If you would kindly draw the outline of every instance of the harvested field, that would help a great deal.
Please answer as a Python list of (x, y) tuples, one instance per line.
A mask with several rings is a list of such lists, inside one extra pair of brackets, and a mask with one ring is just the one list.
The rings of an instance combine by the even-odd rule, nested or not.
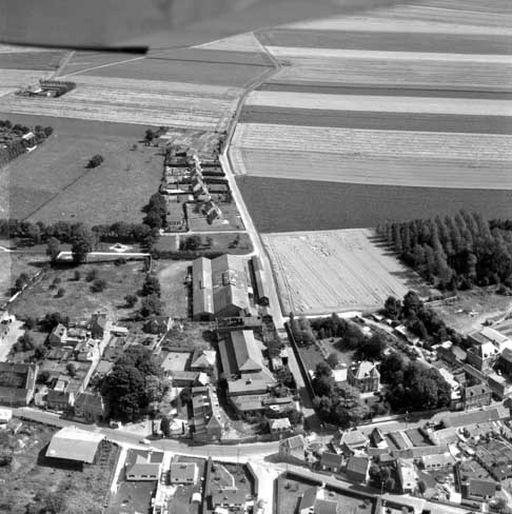
[(74, 52), (71, 58), (60, 71), (59, 75), (62, 76), (77, 73), (101, 66), (107, 66), (115, 63), (119, 63), (125, 61), (130, 61), (136, 59), (143, 59), (140, 57), (134, 57), (133, 54), (125, 54), (117, 52), (113, 53), (103, 52), (90, 52), (84, 51), (82, 52)]
[(480, 34), (461, 34), (439, 33), (434, 37), (429, 33), (412, 33), (408, 30), (403, 32), (375, 31), (366, 31), (363, 23), (357, 30), (332, 31), (316, 30), (303, 30), (278, 28), (265, 31), (259, 34), (260, 41), (272, 51), (274, 47), (300, 47), (320, 49), (352, 49), (360, 51), (370, 50), (397, 52), (402, 53), (405, 47), (408, 52), (417, 52), (459, 54), (493, 54), (508, 55), (512, 53), (512, 35)]
[(195, 48), (206, 50), (220, 50), (225, 51), (248, 52), (257, 52), (262, 53), (263, 51), (262, 47), (254, 33), (251, 32), (240, 34), (197, 46)]
[(0, 69), (0, 88), (4, 88), (13, 91), (25, 86), (36, 83), (39, 79), (47, 77), (50, 73), (50, 72), (42, 70), (12, 69)]
[(382, 57), (372, 59), (361, 56), (354, 58), (316, 57), (302, 58), (282, 57), (289, 65), (284, 67), (270, 79), (280, 82), (307, 83), (365, 84), (370, 85), (378, 84), (401, 87), (412, 86), (449, 89), (474, 88), (493, 90), (509, 90), (512, 79), (512, 68), (510, 64), (486, 62), (420, 60), (410, 59), (404, 51), (402, 60)]
[(312, 93), (295, 93), (291, 92), (283, 93), (271, 91), (254, 91), (249, 95), (246, 105), (250, 106), (285, 107), (292, 109), (300, 109), (306, 106), (311, 109), (376, 112), (415, 113), (463, 115), (491, 115), (495, 116), (512, 115), (512, 102), (505, 100), (449, 98), (392, 96), (365, 95), (331, 95)]
[[(111, 65), (91, 70), (83, 73), (88, 75), (112, 78), (141, 79), (150, 79), (155, 81), (184, 82), (191, 84), (230, 87), (241, 87), (265, 70), (265, 62), (259, 56), (255, 57), (262, 62), (251, 64), (244, 64), (241, 56), (238, 62), (217, 62), (212, 56), (208, 57), (209, 53), (205, 51), (206, 55), (200, 60), (190, 60), (189, 55), (186, 59), (174, 58), (165, 55), (128, 61), (124, 63)], [(231, 53), (227, 52), (226, 60)], [(247, 54), (251, 57), (255, 54)]]
[[(21, 156), (0, 170), (0, 201), (10, 217), (43, 221), (74, 220), (93, 224), (110, 223), (115, 221), (140, 222), (143, 216), (141, 210), (149, 198), (158, 188), (161, 179), (162, 159), (155, 150), (141, 145), (135, 150), (129, 150), (140, 138), (126, 135), (118, 136), (112, 134), (117, 125), (90, 123), (76, 120), (65, 120), (55, 125), (51, 119), (31, 118), (13, 116), (11, 121), (50, 124), (56, 129), (54, 135), (33, 152)], [(98, 152), (106, 159), (100, 167), (90, 170), (85, 168), (89, 158)], [(119, 131), (131, 132), (119, 124)], [(139, 135), (143, 134), (143, 127), (137, 126)]]
[(151, 125), (172, 125), (193, 128), (224, 130), (227, 121), (235, 108), (239, 90), (232, 88), (164, 82), (153, 80), (144, 80), (105, 78), (80, 75), (73, 78), (78, 84), (77, 88), (60, 98), (45, 98), (3, 97), (0, 101), (0, 110), (11, 113), (32, 114), (112, 122)]
[(512, 214), (512, 192), (496, 190), (425, 188), (415, 187), (357, 184), (291, 180), (251, 176), (239, 176), (237, 181), (249, 211), (258, 230), (262, 232), (285, 232), (299, 230), (316, 230), (373, 227), (384, 220), (407, 220), (417, 218), (426, 218), (438, 215), (442, 217), (448, 214), (454, 215), (463, 208), (480, 212), (486, 217), (510, 218)]
[(409, 114), (405, 113), (387, 113), (325, 110), (321, 109), (292, 109), (276, 107), (258, 106), (246, 106), (242, 112), (240, 123), (259, 123), (321, 127), (342, 127), (356, 129), (393, 130), (427, 132), (446, 132), (496, 134), (512, 134), (512, 117), (506, 116), (486, 116), (452, 115), (420, 113)]
[(410, 289), (419, 283), (419, 278), (400, 264), (387, 248), (378, 243), (371, 230), (346, 230), (327, 232), (305, 232), (264, 235), (263, 241), (270, 258), (277, 281), (283, 315), (292, 312), (297, 315), (308, 314), (328, 314), (334, 312), (361, 310), (371, 310), (381, 308), (386, 298), (391, 295), (401, 297)]
[(496, 135), (422, 132), (406, 132), (386, 130), (370, 130), (272, 125), (240, 124), (237, 129), (230, 152), (237, 173), (281, 178), (310, 179), (356, 183), (400, 185), (434, 187), (512, 189), (512, 179), (510, 171), (512, 140), (510, 136)]
[(480, 189), (512, 190), (512, 177), (510, 171), (511, 161), (489, 161), (481, 160), (416, 157), (412, 156), (379, 156), (375, 154), (361, 154), (355, 151), (351, 156), (348, 149), (346, 154), (290, 151), (283, 150), (235, 148), (229, 151), (236, 173), (264, 177), (302, 180), (307, 181), (311, 180), (346, 183), (402, 186)]

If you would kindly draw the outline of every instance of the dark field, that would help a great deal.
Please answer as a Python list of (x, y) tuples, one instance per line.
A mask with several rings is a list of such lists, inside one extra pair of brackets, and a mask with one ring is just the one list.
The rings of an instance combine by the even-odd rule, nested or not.
[(389, 113), (304, 109), (296, 109), (262, 106), (245, 106), (241, 114), (240, 123), (261, 123), (304, 126), (335, 127), (361, 129), (442, 132), (479, 133), (490, 134), (512, 134), (512, 118), (508, 116), (482, 116), (414, 113)]
[(52, 70), (57, 68), (61, 59), (63, 58), (65, 52), (59, 51), (51, 51), (43, 52), (26, 52), (0, 53), (0, 68), (9, 69), (23, 69), (46, 70)]
[(175, 82), (187, 82), (196, 84), (241, 87), (264, 71), (265, 66), (228, 63), (210, 62), (183, 60), (174, 60), (166, 58), (147, 58), (96, 69), (83, 73), (87, 75), (122, 78), (155, 80)]
[(477, 87), (469, 87), (462, 89), (437, 89), (406, 87), (402, 87), (398, 85), (394, 87), (381, 86), (377, 85), (357, 84), (335, 85), (332, 83), (312, 82), (314, 83), (291, 83), (273, 81), (262, 84), (257, 90), (266, 91), (313, 93), (341, 95), (366, 95), (389, 96), (424, 97), (437, 98), (457, 98), (480, 99), (512, 99), (512, 90), (483, 90)]
[(250, 213), (258, 230), (262, 232), (278, 232), (373, 227), (385, 220), (405, 220), (420, 217), (442, 216), (455, 213), (462, 208), (481, 212), (484, 216), (508, 218), (512, 217), (512, 191), (424, 188), (389, 186), (374, 186), (325, 182), (288, 180), (245, 176), (236, 178)]
[(389, 32), (377, 32), (317, 30), (273, 29), (259, 33), (260, 40), (264, 45), (290, 47), (327, 48), (365, 50), (450, 53), (467, 54), (499, 54), (508, 55), (512, 53), (512, 38), (504, 36), (486, 35), (437, 34), (433, 36), (432, 34)]

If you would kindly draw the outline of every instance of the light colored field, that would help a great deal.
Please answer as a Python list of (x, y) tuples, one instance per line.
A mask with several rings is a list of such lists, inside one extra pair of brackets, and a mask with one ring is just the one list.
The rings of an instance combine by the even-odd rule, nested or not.
[(457, 133), (421, 132), (388, 130), (380, 130), (269, 124), (247, 123), (238, 125), (232, 146), (241, 146), (247, 148), (329, 153), (336, 153), (349, 156), (367, 155), (395, 157), (408, 157), (450, 159), (461, 159), (469, 161), (512, 161), (512, 135)]
[(268, 91), (254, 91), (248, 97), (246, 105), (293, 108), (323, 109), (327, 110), (411, 113), (478, 115), (512, 116), (512, 102), (508, 100), (451, 98), (390, 96), (336, 95), (309, 93), (285, 92)]
[(50, 75), (50, 71), (32, 70), (4, 69), (0, 69), (0, 88), (4, 89), (5, 88), (13, 91), (27, 85), (34, 84), (40, 79)]
[(91, 76), (76, 76), (72, 79), (78, 83), (77, 88), (62, 97), (54, 99), (41, 99), (3, 96), (0, 102), (0, 111), (112, 122), (158, 125), (170, 125), (194, 128), (223, 130), (236, 105), (236, 99), (240, 90), (233, 88), (158, 81), (112, 78)]
[(392, 85), (404, 87), (411, 86), (437, 86), (449, 89), (461, 87), (495, 89), (508, 89), (512, 81), (512, 66), (505, 64), (465, 62), (449, 62), (403, 60), (322, 58), (288, 58), (284, 59), (292, 65), (284, 67), (270, 80), (280, 82), (317, 82), (343, 84), (369, 84)]
[(386, 32), (400, 32), (442, 34), (483, 35), (503, 35), (507, 36), (512, 35), (512, 27), (475, 25), (455, 23), (451, 22), (449, 18), (441, 19), (435, 21), (393, 18), (392, 14), (378, 16), (378, 12), (369, 16), (343, 16), (317, 20), (300, 22), (286, 25), (286, 28), (306, 30), (341, 31), (350, 30), (360, 30), (363, 26), (365, 31)]
[(292, 312), (296, 315), (321, 314), (358, 310), (372, 310), (380, 308), (389, 294), (400, 298), (419, 280), (410, 272), (388, 251), (372, 242), (372, 231), (364, 229), (349, 230), (268, 234), (263, 235), (263, 241), (270, 258), (277, 281), (283, 315)]
[(40, 52), (44, 52), (49, 51), (45, 48), (39, 47), (17, 46), (0, 44), (0, 53), (27, 53)]
[(233, 36), (197, 46), (195, 48), (209, 50), (236, 51), (253, 52), (261, 52), (262, 48), (260, 44), (253, 33), (251, 32)]
[(511, 162), (492, 162), (449, 159), (423, 158), (412, 157), (406, 158), (388, 157), (367, 155), (308, 152), (264, 149), (231, 148), (230, 155), (236, 174), (262, 177), (349, 183), (397, 186), (436, 187), (460, 189), (477, 189), (512, 190)]

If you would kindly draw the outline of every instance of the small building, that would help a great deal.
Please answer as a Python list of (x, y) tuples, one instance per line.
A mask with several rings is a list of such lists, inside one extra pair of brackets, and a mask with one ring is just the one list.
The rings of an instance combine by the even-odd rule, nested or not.
[(217, 509), (218, 507), (225, 508), (231, 511), (243, 512), (247, 501), (248, 501), (246, 491), (235, 489), (225, 489), (213, 493), (211, 497), (211, 505), (213, 509)]
[(446, 452), (441, 454), (425, 455), (421, 457), (421, 461), (423, 465), (425, 470), (433, 470), (440, 469), (451, 466), (455, 465), (455, 460), (449, 452)]
[(492, 392), (490, 388), (487, 384), (483, 383), (473, 385), (469, 386), (470, 385), (465, 386), (463, 390), (463, 396), (464, 408), (467, 410), (479, 408), (490, 405), (492, 398)]
[(75, 398), (73, 392), (70, 392), (61, 390), (57, 390), (49, 390), (47, 396), (46, 401), (48, 408), (53, 410), (60, 411), (65, 411), (69, 408), (73, 406)]
[(140, 455), (137, 455), (135, 463), (127, 467), (125, 472), (126, 480), (131, 481), (155, 481), (159, 480), (160, 476), (161, 461), (159, 462), (151, 462), (151, 459)]
[(288, 418), (280, 418), (276, 419), (270, 419), (268, 423), (269, 423), (270, 434), (277, 434), (287, 432), (293, 429), (292, 428), (290, 422)]
[(402, 490), (404, 494), (411, 493), (415, 490), (416, 486), (416, 473), (414, 468), (413, 461), (409, 459), (398, 459), (397, 465), (398, 473), (400, 484)]
[(251, 261), (252, 265), (254, 280), (255, 285), (257, 302), (261, 305), (268, 306), (270, 301), (269, 298), (269, 289), (262, 262), (260, 256), (253, 256)]
[(73, 426), (69, 426), (61, 429), (53, 436), (46, 452), (46, 457), (83, 464), (91, 464), (95, 462), (96, 457), (100, 443), (104, 440), (104, 436), (101, 434), (85, 431)]
[(357, 388), (363, 393), (370, 392), (374, 392), (378, 390), (380, 385), (380, 374), (375, 364), (369, 361), (363, 361), (348, 368), (347, 380), (349, 384)]
[(190, 367), (191, 371), (196, 371), (203, 372), (209, 375), (212, 375), (214, 371), (216, 363), (216, 352), (213, 350), (195, 350), (192, 356)]
[(320, 469), (324, 471), (332, 473), (336, 473), (340, 472), (343, 465), (343, 457), (335, 453), (325, 452), (321, 454), (319, 465)]
[(48, 337), (48, 342), (52, 345), (61, 345), (66, 342), (67, 334), (67, 328), (63, 324), (59, 323), (53, 329), (50, 333)]
[(466, 498), (470, 500), (483, 501), (488, 501), (492, 499), (495, 495), (498, 489), (498, 485), (495, 481), (487, 479), (471, 478), (468, 481), (466, 489)]
[(192, 414), (193, 438), (206, 441), (214, 441), (218, 440), (222, 437), (223, 427), (221, 411), (217, 395), (212, 386), (192, 387)]
[(293, 457), (300, 460), (304, 460), (306, 446), (304, 438), (302, 435), (297, 435), (286, 439), (280, 442), (279, 447), (279, 454), (283, 456), (288, 456)]
[(348, 459), (346, 469), (346, 474), (349, 480), (358, 483), (366, 483), (369, 477), (370, 459), (365, 456), (353, 456)]
[(174, 485), (193, 485), (197, 482), (198, 476), (198, 468), (195, 463), (185, 462), (172, 462), (170, 468), (170, 483)]
[(23, 364), (19, 363), (0, 362), (0, 405), (4, 405), (10, 407), (20, 407), (28, 405), (32, 401), (34, 394), (38, 369), (37, 364)]
[(483, 372), (489, 371), (496, 363), (501, 353), (505, 348), (506, 346), (501, 338), (494, 337), (494, 332), (489, 334), (489, 330), (483, 330), (472, 333), (468, 335), (468, 339), (471, 343), (471, 347), (467, 350), (467, 362), (480, 371)]

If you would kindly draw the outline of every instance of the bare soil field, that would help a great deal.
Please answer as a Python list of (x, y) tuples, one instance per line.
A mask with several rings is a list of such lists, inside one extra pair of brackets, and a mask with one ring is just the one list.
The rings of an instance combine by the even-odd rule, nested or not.
[(250, 176), (241, 176), (236, 178), (249, 211), (258, 230), (264, 233), (273, 232), (285, 232), (299, 230), (318, 230), (373, 227), (384, 220), (407, 220), (415, 218), (426, 218), (438, 215), (443, 216), (449, 214), (454, 215), (463, 208), (480, 212), (486, 217), (511, 218), (512, 192), (499, 190), (453, 189), (338, 183), (314, 181), (303, 181)]
[[(139, 145), (135, 151), (130, 149), (139, 141), (138, 137), (111, 135), (115, 127), (106, 124), (104, 133), (101, 124), (91, 126), (78, 120), (69, 120), (58, 127), (50, 138), (33, 152), (21, 156), (0, 170), (0, 196), (5, 202), (9, 216), (21, 219), (41, 220), (47, 222), (72, 219), (90, 224), (111, 223), (117, 220), (140, 222), (143, 216), (141, 209), (159, 186), (162, 170), (162, 158), (155, 149)], [(94, 154), (102, 154), (105, 160), (101, 166), (92, 170), (86, 169), (87, 162)], [(139, 134), (143, 134), (143, 127), (138, 126)], [(38, 117), (36, 123), (44, 123)]]
[(451, 115), (420, 113), (391, 113), (340, 111), (304, 108), (300, 109), (260, 106), (245, 106), (242, 112), (240, 123), (260, 123), (322, 127), (341, 127), (357, 129), (391, 130), (429, 132), (445, 132), (495, 134), (512, 134), (512, 118), (507, 116), (485, 116)]
[(312, 180), (345, 183), (399, 186), (479, 189), (512, 190), (512, 177), (510, 173), (511, 161), (487, 161), (428, 157), (400, 156), (387, 156), (368, 153), (358, 153), (355, 149), (352, 155), (348, 149), (345, 153), (306, 152), (265, 149), (242, 148), (230, 148), (230, 156), (237, 174), (245, 174), (262, 177), (292, 179), (308, 181)]
[(402, 297), (410, 289), (420, 284), (419, 278), (413, 273), (407, 270), (386, 247), (378, 243), (371, 230), (346, 230), (327, 232), (302, 232), (279, 234), (268, 234), (263, 237), (264, 244), (272, 263), (273, 270), (276, 276), (283, 315), (292, 312), (297, 315), (304, 314), (327, 314), (335, 312), (379, 309), (388, 296)]
[[(467, 334), (475, 330), (482, 328), (484, 322), (489, 319), (494, 320), (502, 318), (512, 311), (512, 299), (509, 297), (498, 295), (494, 293), (495, 288), (475, 288), (474, 290), (468, 291), (461, 291), (457, 293), (458, 300), (444, 305), (436, 305), (433, 308), (447, 324), (463, 334)], [(507, 321), (503, 324), (492, 327), (507, 332)]]
[(172, 125), (193, 128), (224, 130), (227, 121), (235, 109), (239, 90), (235, 88), (167, 82), (151, 80), (124, 79), (79, 75), (72, 78), (77, 84), (77, 88), (60, 98), (35, 98), (17, 97), (8, 95), (0, 98), (0, 111), (15, 113), (84, 119), (88, 120), (161, 126)]
[(358, 30), (329, 31), (312, 29), (306, 30), (275, 28), (258, 34), (260, 40), (264, 45), (272, 47), (296, 47), (325, 48), (390, 51), (402, 52), (406, 48), (408, 52), (421, 52), (467, 54), (494, 54), (509, 55), (512, 51), (512, 39), (511, 35), (481, 34), (460, 34), (439, 33), (434, 37), (429, 33), (413, 33), (409, 30), (403, 32), (375, 31), (366, 31), (363, 23)]
[(156, 270), (161, 286), (161, 298), (164, 305), (164, 314), (171, 316), (173, 319), (178, 318), (187, 319), (189, 316), (189, 286), (185, 283), (192, 261), (177, 261), (158, 260)]
[[(86, 264), (76, 268), (72, 267), (57, 270), (53, 269), (46, 270), (35, 284), (26, 289), (24, 294), (12, 304), (12, 311), (18, 318), (32, 317), (37, 318), (44, 317), (45, 313), (59, 312), (73, 319), (85, 319), (90, 317), (91, 312), (102, 310), (114, 313), (118, 319), (131, 315), (133, 310), (126, 307), (124, 298), (128, 294), (135, 294), (142, 286), (145, 277), (142, 262), (130, 262), (126, 264), (118, 266), (112, 263), (98, 264)], [(103, 292), (93, 293), (90, 289), (91, 283), (86, 280), (87, 273), (93, 269), (97, 269), (97, 279), (104, 279), (107, 284)], [(80, 280), (76, 281), (73, 276), (76, 269), (80, 272), (81, 276)], [(57, 291), (60, 287), (66, 291), (62, 297), (57, 297)], [(50, 287), (57, 277), (61, 281), (54, 288)]]

